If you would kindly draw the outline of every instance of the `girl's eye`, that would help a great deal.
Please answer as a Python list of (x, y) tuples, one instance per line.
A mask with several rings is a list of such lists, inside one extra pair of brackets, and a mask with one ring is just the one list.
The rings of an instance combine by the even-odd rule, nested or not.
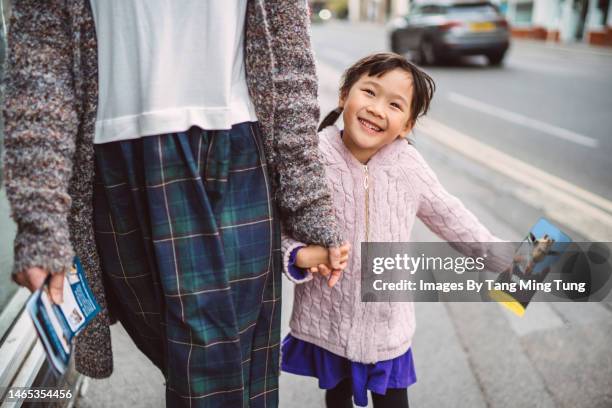
[(397, 103), (393, 102), (395, 103), (391, 103), (391, 107), (392, 106), (400, 110), (401, 110), (401, 106)]
[(375, 94), (372, 90), (368, 89), (363, 89), (364, 92), (372, 96), (375, 96)]

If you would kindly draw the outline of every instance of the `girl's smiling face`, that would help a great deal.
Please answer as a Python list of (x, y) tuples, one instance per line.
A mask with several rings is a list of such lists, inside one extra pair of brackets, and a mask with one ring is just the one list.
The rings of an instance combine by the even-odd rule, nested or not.
[(375, 76), (363, 75), (351, 88), (345, 98), (340, 98), (339, 104), (343, 109), (344, 132), (343, 141), (349, 150), (360, 162), (365, 164), (379, 149), (392, 142), (399, 137), (404, 137), (412, 127), (410, 120), (410, 101), (412, 100), (413, 86), (411, 74), (401, 69), (394, 69), (379, 77)]

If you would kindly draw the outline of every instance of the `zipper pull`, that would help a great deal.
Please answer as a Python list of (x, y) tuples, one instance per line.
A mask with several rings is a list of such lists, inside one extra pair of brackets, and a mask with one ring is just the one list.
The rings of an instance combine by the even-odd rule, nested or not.
[(364, 171), (365, 175), (364, 184), (364, 188), (367, 190), (369, 186), (368, 173), (368, 169), (367, 165), (364, 165)]

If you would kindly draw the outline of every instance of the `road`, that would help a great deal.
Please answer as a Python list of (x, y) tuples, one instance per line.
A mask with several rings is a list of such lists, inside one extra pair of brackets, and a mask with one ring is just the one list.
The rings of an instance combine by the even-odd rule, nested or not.
[[(514, 41), (503, 66), (499, 68), (487, 67), (484, 58), (475, 57), (462, 60), (452, 65), (431, 67), (426, 69), (436, 81), (437, 89), (432, 106), (431, 117), (550, 173), (569, 181), (608, 199), (612, 199), (612, 75), (612, 52), (606, 49), (547, 47), (539, 43)], [(376, 51), (388, 50), (384, 27), (377, 25), (356, 25), (335, 22), (313, 26), (313, 44), (318, 60), (342, 70), (360, 57)]]

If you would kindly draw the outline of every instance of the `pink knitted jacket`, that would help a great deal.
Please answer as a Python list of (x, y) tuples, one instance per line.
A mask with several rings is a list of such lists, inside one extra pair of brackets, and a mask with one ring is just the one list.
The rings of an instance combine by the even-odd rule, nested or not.
[[(289, 256), (293, 249), (303, 244), (283, 235), (284, 269), (288, 278), (296, 283), (293, 309), (290, 325), (292, 336), (312, 343), (355, 362), (373, 363), (394, 358), (406, 352), (410, 346), (416, 328), (413, 302), (367, 303), (360, 301), (360, 243), (365, 240), (379, 242), (409, 242), (416, 216), (442, 239), (451, 242), (499, 242), (459, 200), (445, 190), (417, 150), (404, 140), (397, 140), (378, 151), (366, 165), (361, 164), (344, 145), (338, 128), (331, 126), (321, 131), (319, 146), (326, 169), (327, 180), (333, 192), (336, 222), (352, 246), (351, 257), (340, 281), (332, 288), (328, 288), (325, 277), (308, 275), (298, 282), (289, 274), (287, 268)], [(488, 269), (499, 271), (504, 269), (505, 264), (502, 260), (489, 256)]]

